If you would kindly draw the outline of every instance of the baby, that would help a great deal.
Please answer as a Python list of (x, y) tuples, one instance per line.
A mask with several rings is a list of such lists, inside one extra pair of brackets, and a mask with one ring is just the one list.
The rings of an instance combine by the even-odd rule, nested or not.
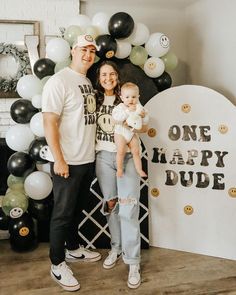
[(142, 177), (147, 177), (146, 173), (142, 170), (142, 166), (140, 154), (140, 144), (138, 135), (134, 133), (134, 129), (139, 130), (148, 123), (148, 117), (147, 112), (139, 102), (139, 89), (137, 85), (130, 82), (126, 82), (121, 88), (121, 99), (123, 102), (118, 105), (113, 109), (112, 116), (115, 122), (114, 137), (115, 143), (117, 147), (117, 154), (116, 158), (117, 164), (117, 177), (122, 177), (123, 173), (123, 163), (126, 152), (128, 146), (133, 156), (134, 162), (135, 167), (138, 173)]

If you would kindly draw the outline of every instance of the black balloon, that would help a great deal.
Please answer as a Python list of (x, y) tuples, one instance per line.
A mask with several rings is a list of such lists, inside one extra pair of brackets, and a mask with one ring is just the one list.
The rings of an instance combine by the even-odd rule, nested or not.
[(13, 154), (12, 154), (8, 160), (7, 165), (7, 166), (9, 173), (14, 175), (15, 176), (20, 177), (24, 177), (28, 174), (33, 171), (35, 167), (35, 163), (27, 153), (21, 152), (17, 152)]
[(134, 26), (134, 21), (132, 17), (128, 14), (124, 12), (118, 12), (111, 17), (108, 24), (109, 33), (116, 39), (123, 38), (127, 38), (133, 32)]
[(43, 137), (39, 138), (35, 138), (37, 139), (33, 140), (29, 147), (29, 154), (31, 158), (35, 161), (39, 163), (46, 163), (49, 161), (44, 160), (41, 158), (39, 153), (40, 153), (41, 148), (47, 145), (46, 139)]
[(105, 35), (99, 35), (96, 39), (96, 44), (98, 45), (99, 49), (96, 54), (97, 54), (97, 56), (103, 59), (105, 58), (108, 59), (112, 58), (115, 54), (117, 50), (117, 45), (116, 41), (112, 36), (108, 34), (103, 34)]
[(10, 217), (6, 215), (3, 211), (1, 207), (0, 208), (0, 230), (8, 230), (9, 225)]
[(156, 85), (159, 92), (163, 91), (171, 87), (172, 81), (171, 76), (166, 72), (165, 71), (162, 75), (154, 79), (153, 80), (155, 84)]
[(46, 58), (42, 58), (38, 60), (37, 60), (34, 65), (33, 69), (36, 76), (40, 79), (44, 78), (44, 77), (53, 75), (54, 74), (55, 64), (51, 59)]
[(38, 112), (38, 109), (34, 108), (30, 100), (24, 99), (20, 99), (16, 101), (11, 105), (10, 112), (11, 118), (17, 123), (24, 124), (30, 122), (32, 116)]
[(35, 200), (31, 198), (29, 198), (29, 204), (28, 209), (27, 209), (31, 216), (38, 220), (39, 221), (48, 221), (50, 220), (53, 207), (53, 197), (54, 196), (50, 195), (48, 197), (42, 200)]
[(32, 249), (35, 248), (36, 244), (36, 239), (34, 229), (34, 225), (32, 217), (27, 213), (24, 213), (20, 218), (12, 219), (11, 219), (9, 224), (10, 242), (12, 249), (16, 251), (27, 251)]

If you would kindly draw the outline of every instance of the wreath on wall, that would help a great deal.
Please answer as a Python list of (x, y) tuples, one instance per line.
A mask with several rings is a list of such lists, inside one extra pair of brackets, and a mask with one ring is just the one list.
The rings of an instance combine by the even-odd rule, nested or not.
[(0, 76), (0, 90), (6, 92), (15, 91), (17, 83), (20, 78), (28, 73), (30, 69), (30, 61), (28, 56), (27, 53), (22, 50), (21, 50), (15, 46), (16, 45), (10, 44), (0, 43), (0, 55), (8, 55), (12, 56), (19, 65), (17, 71), (17, 73), (12, 77), (8, 78), (4, 78)]

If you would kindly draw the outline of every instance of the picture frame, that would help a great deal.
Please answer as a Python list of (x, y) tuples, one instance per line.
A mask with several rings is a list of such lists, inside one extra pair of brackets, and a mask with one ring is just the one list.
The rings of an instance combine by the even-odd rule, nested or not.
[[(27, 48), (25, 45), (25, 36), (29, 35), (36, 36), (40, 37), (40, 22), (32, 20), (0, 20), (0, 36), (2, 36), (0, 40), (0, 59), (3, 54), (6, 58), (10, 57), (11, 63), (11, 67), (2, 66), (0, 72), (0, 98), (18, 98), (19, 96), (16, 90), (16, 84), (20, 77), (26, 74), (30, 74), (32, 72)], [(9, 75), (8, 73), (4, 73), (4, 69), (8, 69), (9, 68), (17, 72)]]

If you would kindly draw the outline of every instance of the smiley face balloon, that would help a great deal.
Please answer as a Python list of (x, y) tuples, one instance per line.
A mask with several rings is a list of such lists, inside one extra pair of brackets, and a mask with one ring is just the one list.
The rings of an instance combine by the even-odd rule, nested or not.
[(170, 43), (169, 39), (165, 34), (159, 32), (151, 34), (148, 40), (145, 45), (145, 48), (150, 56), (155, 57), (161, 57), (163, 56), (169, 51), (170, 47)]
[(147, 60), (144, 65), (144, 71), (146, 75), (152, 78), (156, 78), (162, 75), (164, 71), (165, 65), (164, 67), (164, 63), (160, 58), (156, 57), (152, 57), (148, 59)]
[(12, 218), (18, 218), (22, 216), (25, 211), (26, 213), (26, 211), (28, 207), (28, 199), (24, 193), (20, 191), (16, 191), (12, 190), (7, 193), (6, 194), (3, 198), (2, 203), (2, 208), (5, 214), (11, 217)]

